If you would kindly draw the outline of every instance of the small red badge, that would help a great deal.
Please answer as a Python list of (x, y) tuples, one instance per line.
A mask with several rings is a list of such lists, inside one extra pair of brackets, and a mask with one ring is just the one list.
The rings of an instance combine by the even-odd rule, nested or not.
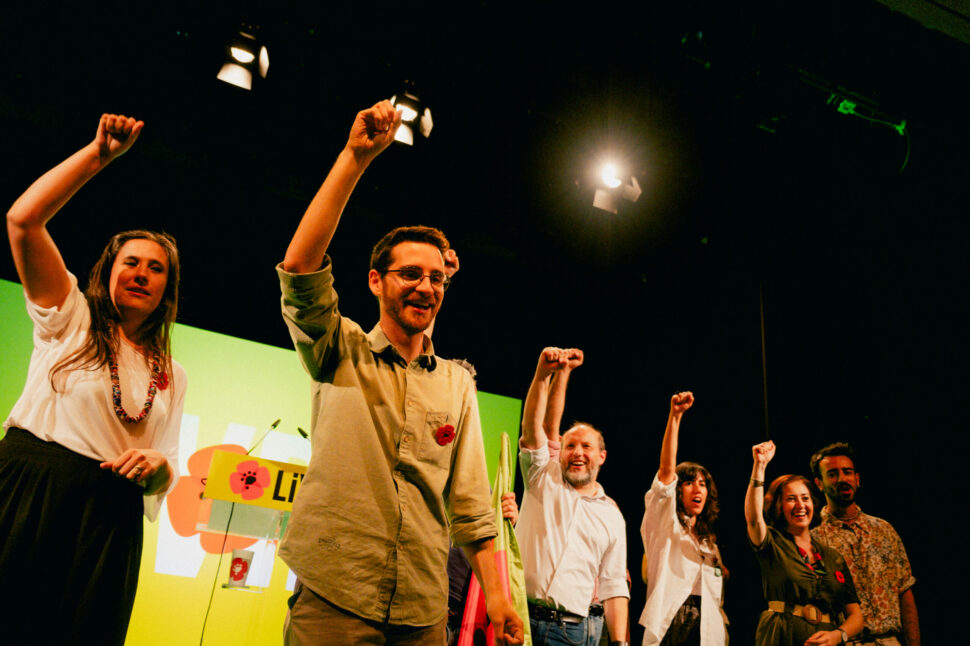
[(242, 558), (234, 558), (230, 567), (230, 578), (235, 581), (240, 581), (244, 580), (249, 568), (249, 563)]
[(157, 382), (158, 388), (161, 390), (167, 390), (169, 383), (169, 378), (167, 372), (163, 371), (158, 375)]
[(845, 583), (845, 578), (842, 572), (840, 571), (836, 571), (835, 574), (836, 579), (841, 583)]
[(453, 426), (449, 424), (445, 424), (437, 429), (434, 434), (434, 438), (439, 445), (444, 446), (452, 442), (455, 437), (455, 431)]

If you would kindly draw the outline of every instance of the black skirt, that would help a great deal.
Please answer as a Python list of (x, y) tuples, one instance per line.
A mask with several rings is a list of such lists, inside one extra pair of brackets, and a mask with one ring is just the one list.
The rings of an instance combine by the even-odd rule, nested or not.
[(13, 427), (0, 442), (0, 585), (4, 591), (0, 603), (0, 641), (5, 644), (42, 644), (55, 643), (124, 644), (136, 590), (143, 539), (143, 488), (100, 467), (100, 463)]

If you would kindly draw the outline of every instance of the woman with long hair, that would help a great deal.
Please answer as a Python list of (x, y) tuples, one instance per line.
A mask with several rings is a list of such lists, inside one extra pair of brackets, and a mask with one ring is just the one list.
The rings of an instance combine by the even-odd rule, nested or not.
[(761, 614), (755, 636), (756, 646), (834, 646), (846, 642), (861, 631), (863, 626), (862, 612), (849, 571), (844, 560), (838, 553), (813, 539), (810, 530), (816, 519), (814, 512), (819, 503), (808, 479), (799, 475), (781, 475), (773, 481), (767, 493), (762, 496), (766, 467), (775, 454), (775, 444), (770, 441), (753, 446), (753, 467), (745, 498), (745, 515), (749, 540), (756, 553), (761, 571), (764, 594), (769, 607)]
[(13, 205), (7, 215), (8, 237), (34, 329), (34, 346), (24, 390), (4, 424), (5, 434), (0, 446), (0, 576), (11, 593), (0, 607), (4, 643), (51, 643), (59, 641), (123, 645), (134, 600), (141, 557), (143, 513), (152, 520), (177, 471), (179, 433), (186, 382), (184, 371), (171, 357), (170, 336), (177, 310), (179, 263), (174, 240), (166, 234), (131, 230), (113, 236), (91, 271), (85, 292), (81, 292), (47, 229), (47, 222), (88, 180), (131, 147), (145, 124), (127, 116), (102, 115), (93, 141), (37, 179)]
[(725, 646), (726, 632), (721, 607), (723, 583), (726, 574), (717, 545), (713, 525), (719, 512), (717, 490), (709, 472), (701, 465), (691, 462), (677, 463), (678, 438), (682, 416), (694, 403), (692, 392), (681, 392), (672, 396), (669, 414), (661, 448), (660, 467), (645, 497), (645, 512), (641, 528), (648, 579), (647, 601), (639, 622), (645, 627), (643, 646), (689, 644), (701, 646)]

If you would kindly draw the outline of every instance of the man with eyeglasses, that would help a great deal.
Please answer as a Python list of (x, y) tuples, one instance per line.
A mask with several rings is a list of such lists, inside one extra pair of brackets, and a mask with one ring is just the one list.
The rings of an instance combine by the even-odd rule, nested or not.
[(448, 587), (446, 568), (449, 540), (463, 547), (486, 595), (486, 604), (498, 645), (522, 642), (522, 624), (502, 588), (493, 558), (492, 539), (496, 536), (475, 391), (470, 375), (456, 363), (435, 357), (429, 333), (450, 281), (445, 259), (457, 261), (441, 231), (427, 227), (397, 227), (380, 240), (372, 252), (368, 283), (379, 304), (379, 322), (369, 333), (339, 313), (327, 249), (348, 199), (366, 167), (392, 142), (402, 114), (385, 100), (357, 114), (347, 143), (302, 219), (278, 270), (281, 283), (283, 314), (301, 362), (313, 381), (312, 455), (279, 554), (299, 578), (286, 628), (286, 644), (444, 644)]

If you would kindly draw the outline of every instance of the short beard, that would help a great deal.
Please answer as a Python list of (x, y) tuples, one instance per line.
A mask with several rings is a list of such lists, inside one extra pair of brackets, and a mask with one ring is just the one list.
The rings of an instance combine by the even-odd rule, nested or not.
[(561, 464), (562, 475), (565, 481), (574, 488), (579, 488), (584, 487), (595, 481), (599, 469), (588, 464), (585, 473), (581, 474), (574, 474), (569, 471), (567, 466)]
[(854, 501), (856, 490), (851, 488), (848, 492), (842, 492), (837, 489), (834, 489), (831, 495), (832, 500), (838, 505), (846, 508), (854, 503)]
[(387, 311), (392, 320), (406, 333), (411, 336), (424, 332), (430, 325), (431, 321), (433, 321), (437, 312), (432, 305), (432, 315), (428, 323), (419, 328), (412, 325), (405, 319), (404, 312), (406, 305), (400, 302), (394, 301), (388, 304)]

